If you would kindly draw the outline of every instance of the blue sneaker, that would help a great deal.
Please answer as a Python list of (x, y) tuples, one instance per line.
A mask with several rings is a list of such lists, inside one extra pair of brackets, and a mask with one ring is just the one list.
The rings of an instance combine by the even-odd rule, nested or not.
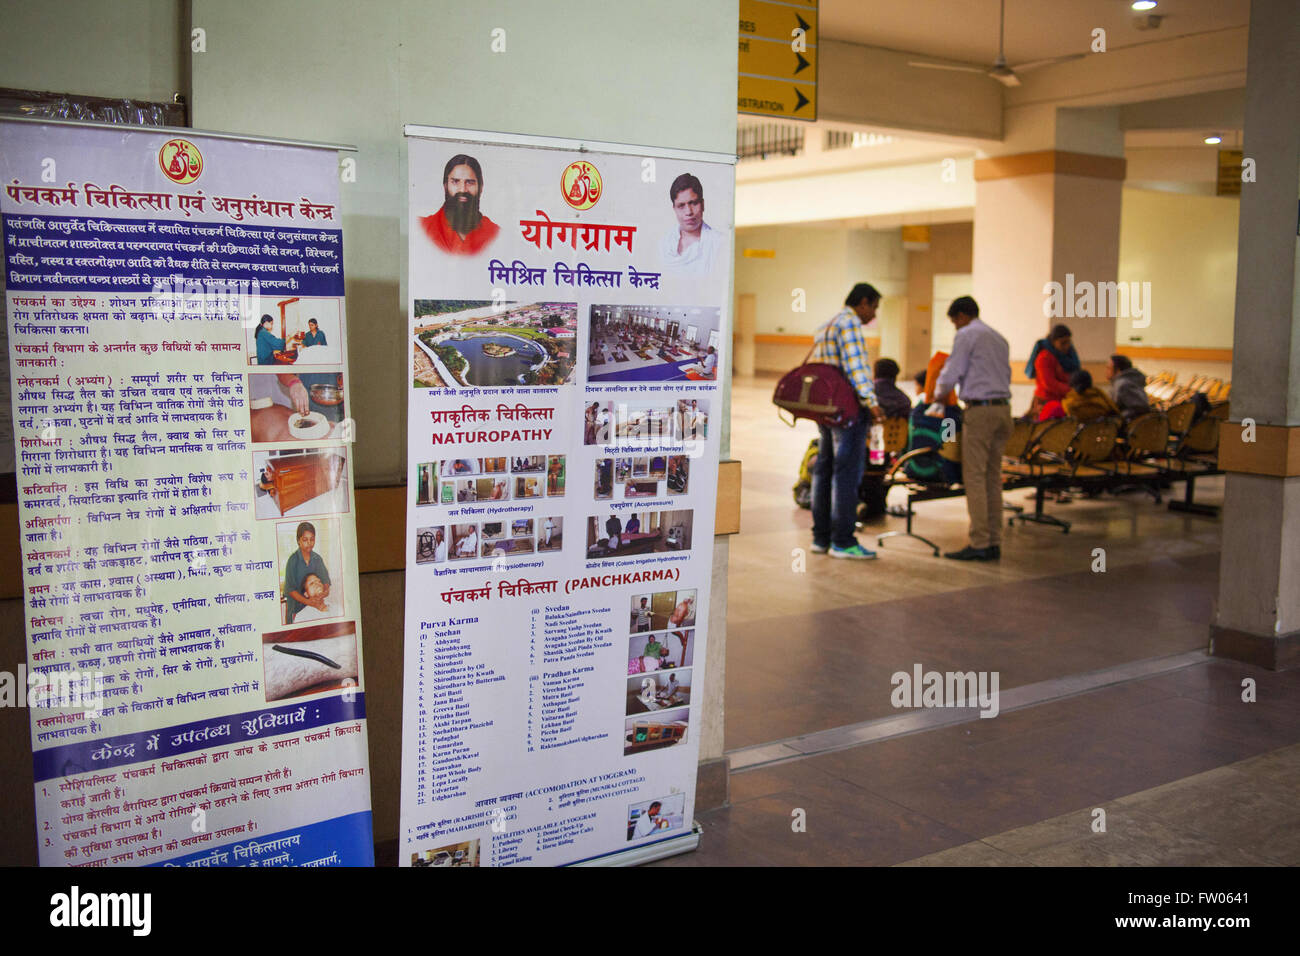
[(840, 558), (860, 560), (866, 560), (875, 559), (877, 556), (876, 552), (870, 551), (855, 543), (855, 544), (847, 548), (831, 547), (829, 553), (832, 558)]

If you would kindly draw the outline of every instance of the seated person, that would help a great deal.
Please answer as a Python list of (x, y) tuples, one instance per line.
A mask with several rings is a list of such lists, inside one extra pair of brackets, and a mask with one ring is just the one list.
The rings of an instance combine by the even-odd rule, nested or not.
[(925, 371), (925, 383), (922, 395), (924, 402), (928, 406), (938, 401), (945, 406), (957, 406), (957, 397), (955, 389), (950, 391), (947, 395), (941, 397), (936, 395), (938, 378), (950, 355), (943, 351), (936, 351), (930, 360)]
[(342, 615), (342, 611), (334, 597), (329, 594), (319, 576), (310, 572), (303, 580), (302, 593), (311, 601), (319, 598), (320, 604), (310, 603), (299, 610), (295, 616), (294, 623), (321, 620)]
[(456, 543), (456, 552), (458, 557), (472, 557), (477, 555), (478, 545), (478, 538), (477, 529), (472, 527), (468, 533)]
[(634, 513), (629, 519), (626, 525), (626, 532), (629, 534), (639, 534), (641, 529), (639, 519)]
[(274, 353), (278, 351), (284, 352), (286, 344), (284, 340), (274, 335), (273, 330), (273, 316), (264, 313), (254, 334), (257, 356), (257, 365), (272, 365), (276, 364)]
[(660, 801), (655, 801), (648, 807), (646, 811), (637, 817), (629, 839), (646, 837), (652, 835), (657, 829), (667, 829), (671, 826), (670, 821), (660, 816), (662, 805)]
[(1116, 417), (1120, 415), (1119, 409), (1106, 393), (1094, 387), (1091, 374), (1085, 370), (1081, 369), (1072, 373), (1070, 377), (1070, 390), (1060, 402), (1067, 416), (1082, 422), (1086, 422), (1109, 417)]
[(1110, 387), (1110, 396), (1127, 422), (1151, 410), (1145, 388), (1146, 384), (1145, 375), (1133, 366), (1131, 361), (1127, 356), (1116, 354), (1110, 357), (1108, 372)]
[(912, 404), (906, 395), (894, 384), (901, 368), (893, 359), (881, 358), (874, 364), (874, 387), (878, 402), (887, 418), (905, 418), (909, 416)]
[(670, 653), (669, 647), (659, 642), (656, 636), (652, 636), (647, 639), (645, 647), (640, 654), (641, 658), (646, 664), (646, 670), (658, 669), (660, 658), (667, 657)]
[(1070, 389), (1069, 376), (1080, 369), (1080, 360), (1072, 342), (1072, 331), (1063, 324), (1056, 324), (1046, 338), (1038, 340), (1033, 347), (1026, 371), (1027, 376), (1035, 381), (1035, 392), (1034, 407), (1038, 408), (1050, 401), (1063, 399)]
[(1060, 400), (1051, 400), (1040, 406), (1036, 420), (1038, 422), (1045, 422), (1057, 419), (1062, 419), (1068, 417)]
[[(936, 453), (944, 445), (945, 427), (953, 438), (960, 431), (962, 416), (961, 410), (955, 403), (942, 405), (942, 414), (931, 414), (938, 410), (919, 401), (910, 416), (907, 452), (922, 448), (936, 449), (935, 454), (919, 455), (907, 461), (903, 467), (908, 477), (923, 482), (953, 484), (961, 481), (961, 467), (959, 462), (950, 461)], [(953, 423), (949, 426), (945, 426), (947, 419)]]
[(668, 681), (665, 687), (658, 695), (658, 699), (663, 706), (670, 706), (678, 702), (678, 697), (680, 685), (674, 672), (669, 675)]
[(308, 319), (309, 331), (303, 335), (302, 343), (304, 348), (315, 346), (324, 346), (328, 344), (325, 335), (319, 328), (317, 320), (313, 318)]
[(927, 369), (921, 369), (914, 375), (913, 380), (915, 384), (916, 394), (919, 401), (924, 401), (925, 389), (927, 378)]
[(716, 378), (718, 357), (715, 346), (710, 346), (697, 364), (682, 367), (689, 380), (711, 380)]
[(703, 378), (711, 379), (715, 377), (718, 359), (715, 347), (710, 346), (701, 361), (701, 374)]

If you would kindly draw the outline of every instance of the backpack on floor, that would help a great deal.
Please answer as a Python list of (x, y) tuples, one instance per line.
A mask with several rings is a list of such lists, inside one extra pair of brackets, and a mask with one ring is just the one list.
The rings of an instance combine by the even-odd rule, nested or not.
[(819, 439), (815, 438), (810, 441), (799, 468), (798, 479), (792, 488), (795, 502), (800, 508), (811, 509), (811, 495), (812, 471), (817, 459)]

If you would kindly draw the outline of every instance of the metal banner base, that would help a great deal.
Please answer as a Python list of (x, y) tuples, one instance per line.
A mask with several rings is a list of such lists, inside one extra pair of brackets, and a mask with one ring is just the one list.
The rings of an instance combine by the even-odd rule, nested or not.
[(691, 831), (685, 834), (629, 849), (608, 854), (569, 864), (576, 867), (622, 867), (640, 865), (695, 850), (698, 846), (702, 829), (699, 823), (693, 821)]

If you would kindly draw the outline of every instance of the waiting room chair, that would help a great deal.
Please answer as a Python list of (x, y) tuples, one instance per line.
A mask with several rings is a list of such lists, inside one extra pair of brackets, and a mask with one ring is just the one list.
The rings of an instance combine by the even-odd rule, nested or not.
[(913, 506), (917, 501), (956, 496), (963, 493), (955, 490), (958, 486), (926, 482), (910, 477), (904, 469), (908, 462), (927, 455), (937, 455), (939, 450), (931, 448), (917, 448), (899, 457), (890, 468), (885, 477), (886, 496), (889, 489), (896, 485), (907, 486), (908, 498), (904, 515), (906, 522), (905, 530), (883, 532), (877, 536), (877, 545), (882, 546), (886, 538), (898, 536), (916, 539), (930, 547), (936, 557), (940, 555), (940, 548), (932, 541), (912, 531), (914, 512)]
[(885, 453), (890, 460), (904, 453), (908, 444), (909, 428), (909, 419), (905, 417), (886, 418), (882, 423), (883, 427), (883, 441)]
[[(909, 437), (909, 419), (902, 417), (891, 417), (882, 421), (884, 463), (873, 465), (870, 458), (870, 432), (867, 437), (868, 445), (867, 465), (859, 490), (858, 522), (874, 521), (887, 512), (887, 496), (890, 485), (885, 472), (893, 462), (906, 451)], [(896, 516), (906, 516), (900, 508)]]
[[(1005, 464), (1024, 461), (1038, 436), (1050, 426), (1050, 422), (1035, 422), (1028, 418), (1015, 421), (1012, 433), (1004, 446), (1002, 454)], [(1003, 471), (1003, 490), (1011, 490), (1022, 485), (1024, 478), (1009, 474)], [(1004, 500), (1002, 509), (1019, 514), (1023, 513), (1024, 507)]]
[(1009, 519), (1009, 526), (1013, 526), (1016, 520), (1059, 526), (1067, 534), (1071, 523), (1043, 513), (1046, 489), (1060, 485), (1056, 478), (1061, 467), (1069, 464), (1068, 454), (1075, 437), (1082, 427), (1078, 421), (1067, 418), (1040, 423), (1043, 427), (1031, 440), (1021, 460), (1003, 464), (1004, 487), (1008, 478), (1018, 485), (1032, 485), (1035, 489), (1034, 510), (1032, 514), (1017, 514)]
[(1217, 454), (1221, 421), (1211, 415), (1206, 415), (1192, 425), (1179, 443), (1175, 452), (1168, 461), (1169, 472), (1178, 474), (1185, 479), (1185, 492), (1183, 501), (1173, 500), (1169, 502), (1169, 510), (1213, 517), (1219, 514), (1219, 506), (1201, 504), (1194, 502), (1194, 484), (1197, 477), (1218, 473)]
[(1067, 462), (1056, 471), (1059, 477), (1082, 480), (1110, 478), (1113, 471), (1103, 466), (1110, 461), (1115, 450), (1119, 433), (1119, 422), (1113, 418), (1086, 423), (1076, 434), (1067, 453)]
[(1196, 408), (1195, 403), (1190, 400), (1184, 400), (1172, 405), (1166, 412), (1168, 421), (1170, 441), (1176, 445), (1183, 437), (1191, 426), (1195, 416)]
[(1003, 458), (1012, 461), (1020, 461), (1024, 457), (1037, 430), (1036, 423), (1026, 420), (1015, 421), (1012, 433), (1005, 444), (1002, 452)]
[(965, 492), (961, 483), (929, 482), (914, 478), (906, 472), (906, 465), (910, 462), (928, 455), (940, 457), (948, 461), (960, 463), (961, 458), (960, 440), (943, 443), (939, 448), (917, 448), (898, 457), (885, 475), (884, 486), (886, 497), (889, 489), (896, 485), (904, 485), (908, 491), (906, 510), (900, 515), (906, 518), (905, 530), (884, 532), (877, 536), (877, 545), (882, 546), (886, 538), (898, 536), (913, 538), (922, 542), (931, 548), (936, 558), (940, 553), (940, 549), (934, 542), (911, 531), (915, 502), (962, 496)]
[(1038, 424), (1041, 426), (1027, 443), (1023, 452), (1017, 460), (1003, 464), (1003, 474), (1027, 478), (1041, 477), (1046, 471), (1066, 462), (1066, 455), (1075, 436), (1081, 427), (1079, 422), (1066, 418)]
[(1122, 483), (1109, 489), (1116, 494), (1139, 488), (1153, 495), (1156, 503), (1162, 503), (1162, 489), (1167, 487), (1167, 470), (1158, 463), (1167, 458), (1169, 429), (1167, 416), (1160, 412), (1150, 412), (1132, 419), (1128, 424), (1112, 460), (1108, 462), (1097, 462), (1095, 467), (1106, 469)]

